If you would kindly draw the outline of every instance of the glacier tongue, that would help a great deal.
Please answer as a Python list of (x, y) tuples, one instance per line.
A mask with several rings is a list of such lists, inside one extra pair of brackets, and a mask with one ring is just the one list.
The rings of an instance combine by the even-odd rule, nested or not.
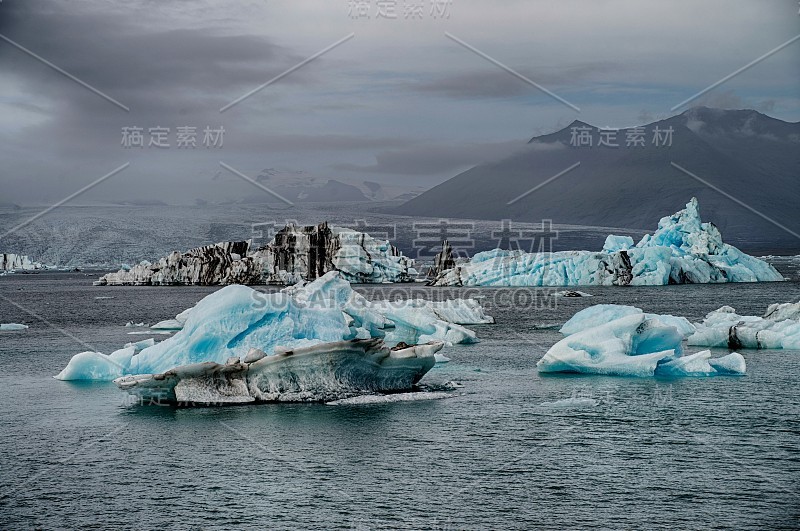
[(697, 200), (693, 197), (685, 209), (661, 219), (655, 233), (646, 235), (635, 246), (629, 237), (609, 236), (601, 252), (581, 251), (567, 251), (546, 253), (494, 250), (476, 254), (472, 259), (439, 273), (431, 285), (500, 286), (664, 285), (668, 284), (779, 281), (784, 279), (772, 266), (723, 242), (719, 231), (713, 224), (701, 222)]

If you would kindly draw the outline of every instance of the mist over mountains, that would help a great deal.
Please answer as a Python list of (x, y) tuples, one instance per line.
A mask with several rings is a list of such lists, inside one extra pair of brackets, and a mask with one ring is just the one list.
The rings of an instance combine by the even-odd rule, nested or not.
[[(552, 220), (557, 223), (652, 230), (665, 213), (677, 211), (693, 196), (699, 199), (703, 219), (717, 224), (727, 241), (751, 252), (800, 252), (800, 228), (797, 212), (800, 196), (800, 123), (785, 122), (752, 110), (727, 110), (696, 107), (670, 118), (642, 126), (645, 135), (628, 146), (629, 129), (620, 129), (612, 142), (618, 146), (599, 145), (601, 133), (596, 127), (577, 121), (557, 132), (532, 138), (519, 152), (500, 160), (483, 163), (456, 176), (396, 208), (394, 212), (403, 215), (527, 221)], [(579, 163), (576, 167), (555, 178), (561, 172)], [(671, 129), (671, 145), (665, 138)], [(695, 176), (675, 168), (674, 163)], [(656, 129), (661, 137), (654, 142)]]

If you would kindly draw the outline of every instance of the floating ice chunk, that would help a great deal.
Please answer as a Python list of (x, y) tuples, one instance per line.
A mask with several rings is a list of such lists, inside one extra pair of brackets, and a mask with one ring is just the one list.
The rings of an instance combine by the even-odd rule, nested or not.
[(726, 306), (707, 314), (703, 322), (696, 325), (696, 332), (689, 337), (689, 345), (715, 347), (725, 347), (735, 350), (744, 348), (763, 349), (800, 349), (800, 316), (796, 312), (796, 307), (800, 307), (800, 303), (794, 304), (770, 305), (764, 317), (738, 315), (733, 308)]
[(592, 297), (592, 295), (581, 291), (573, 290), (564, 290), (553, 293), (553, 296), (560, 297), (571, 298), (588, 297)]
[(138, 323), (134, 323), (133, 321), (128, 321), (125, 325), (125, 327), (143, 327), (147, 326), (146, 323), (142, 322)]
[[(682, 356), (682, 341), (689, 331), (685, 318), (647, 314), (635, 307), (611, 305), (598, 305), (578, 312), (565, 326), (569, 335), (554, 345), (537, 364), (540, 372), (571, 372), (626, 376), (710, 376), (718, 374), (745, 374), (745, 360), (738, 354), (732, 354), (712, 361), (710, 350)], [(605, 315), (617, 318), (604, 323)]]
[(127, 332), (128, 335), (168, 335), (172, 334), (172, 331), (146, 330), (142, 331), (137, 331)]
[(121, 389), (137, 396), (142, 403), (234, 404), (258, 401), (327, 401), (364, 393), (400, 391), (412, 388), (434, 364), (434, 353), (444, 346), (440, 343), (392, 350), (384, 346), (380, 338), (327, 343), (291, 350), (282, 350), (271, 356), (262, 357), (251, 363), (241, 362), (236, 357), (223, 364), (205, 362), (180, 366), (158, 375), (132, 375), (115, 379), (114, 383)]
[(30, 327), (24, 324), (14, 323), (4, 323), (0, 325), (0, 331), (17, 331), (27, 329)]
[(653, 376), (660, 361), (675, 359), (682, 351), (681, 342), (683, 337), (675, 327), (666, 325), (655, 319), (651, 319), (641, 312), (623, 316), (613, 321), (569, 335), (554, 345), (537, 364), (540, 372), (568, 372), (628, 376)]
[(442, 363), (447, 363), (451, 361), (452, 360), (448, 357), (442, 354), (437, 353), (436, 355), (435, 353), (435, 361), (437, 364)]

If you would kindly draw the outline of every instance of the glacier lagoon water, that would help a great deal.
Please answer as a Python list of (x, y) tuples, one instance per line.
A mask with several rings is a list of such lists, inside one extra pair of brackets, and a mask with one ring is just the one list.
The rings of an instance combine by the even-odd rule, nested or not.
[[(744, 314), (761, 315), (769, 303), (800, 300), (800, 283), (584, 288), (593, 298), (558, 298), (552, 308), (492, 307), (493, 301), (530, 300), (529, 289), (478, 289), (497, 325), (472, 325), (483, 342), (444, 350), (452, 362), (435, 367), (424, 379), (420, 400), (338, 405), (289, 404), (187, 409), (135, 405), (111, 383), (63, 383), (52, 378), (76, 352), (89, 349), (110, 352), (126, 342), (148, 337), (127, 335), (126, 321), (153, 323), (176, 314), (216, 288), (204, 287), (91, 287), (95, 273), (44, 273), (0, 277), (0, 321), (30, 324), (28, 331), (0, 332), (0, 527), (247, 528), (363, 529), (562, 528), (796, 528), (800, 522), (800, 351), (744, 351), (748, 373), (745, 377), (652, 379), (537, 374), (535, 363), (560, 336), (556, 329), (581, 308), (600, 303), (632, 304), (650, 312), (683, 315), (694, 321), (725, 303)], [(398, 286), (371, 286), (358, 289), (373, 299), (397, 292)], [(414, 288), (414, 293), (458, 293), (458, 288)], [(778, 268), (794, 280), (798, 271)], [(52, 327), (30, 315), (45, 317)]]

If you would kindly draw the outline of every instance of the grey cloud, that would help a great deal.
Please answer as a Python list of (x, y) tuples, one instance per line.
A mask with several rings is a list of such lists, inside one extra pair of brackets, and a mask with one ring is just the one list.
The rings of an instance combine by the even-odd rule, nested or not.
[(697, 100), (698, 105), (714, 108), (729, 109), (740, 109), (747, 108), (763, 112), (771, 112), (775, 106), (775, 101), (771, 99), (756, 101), (750, 101), (739, 96), (735, 90), (720, 90), (709, 92)]
[[(439, 76), (431, 80), (410, 84), (409, 88), (420, 92), (437, 94), (442, 96), (459, 99), (492, 98), (504, 98), (521, 96), (539, 90), (520, 79), (487, 62), (484, 66), (467, 72)], [(624, 66), (610, 61), (604, 63), (582, 64), (569, 66), (549, 67), (537, 67), (521, 66), (512, 68), (533, 81), (547, 88), (554, 87), (583, 85), (589, 80), (611, 73), (619, 74)], [(475, 57), (479, 61), (486, 60)]]
[[(256, 87), (304, 58), (260, 36), (244, 35), (226, 35), (216, 31), (193, 29), (151, 31), (124, 24), (117, 19), (65, 9), (55, 14), (44, 15), (35, 10), (23, 17), (10, 16), (3, 28), (7, 36), (87, 83), (123, 102), (133, 110), (149, 108), (173, 109), (190, 106), (194, 103), (219, 105), (241, 95), (241, 91)], [(15, 75), (32, 76), (31, 90), (48, 95), (69, 96), (73, 91), (63, 90), (66, 80), (40, 63), (5, 44), (0, 47), (0, 60), (13, 63)], [(297, 72), (281, 81), (288, 83), (303, 83), (313, 71)], [(41, 83), (43, 72), (50, 77), (50, 83)]]
[(347, 163), (341, 163), (331, 166), (336, 170), (362, 173), (406, 175), (435, 175), (445, 173), (453, 173), (470, 167), (476, 164), (504, 157), (518, 150), (526, 149), (524, 142), (513, 141), (497, 143), (453, 145), (428, 145), (403, 149), (388, 150), (378, 153), (374, 164), (362, 165)]

